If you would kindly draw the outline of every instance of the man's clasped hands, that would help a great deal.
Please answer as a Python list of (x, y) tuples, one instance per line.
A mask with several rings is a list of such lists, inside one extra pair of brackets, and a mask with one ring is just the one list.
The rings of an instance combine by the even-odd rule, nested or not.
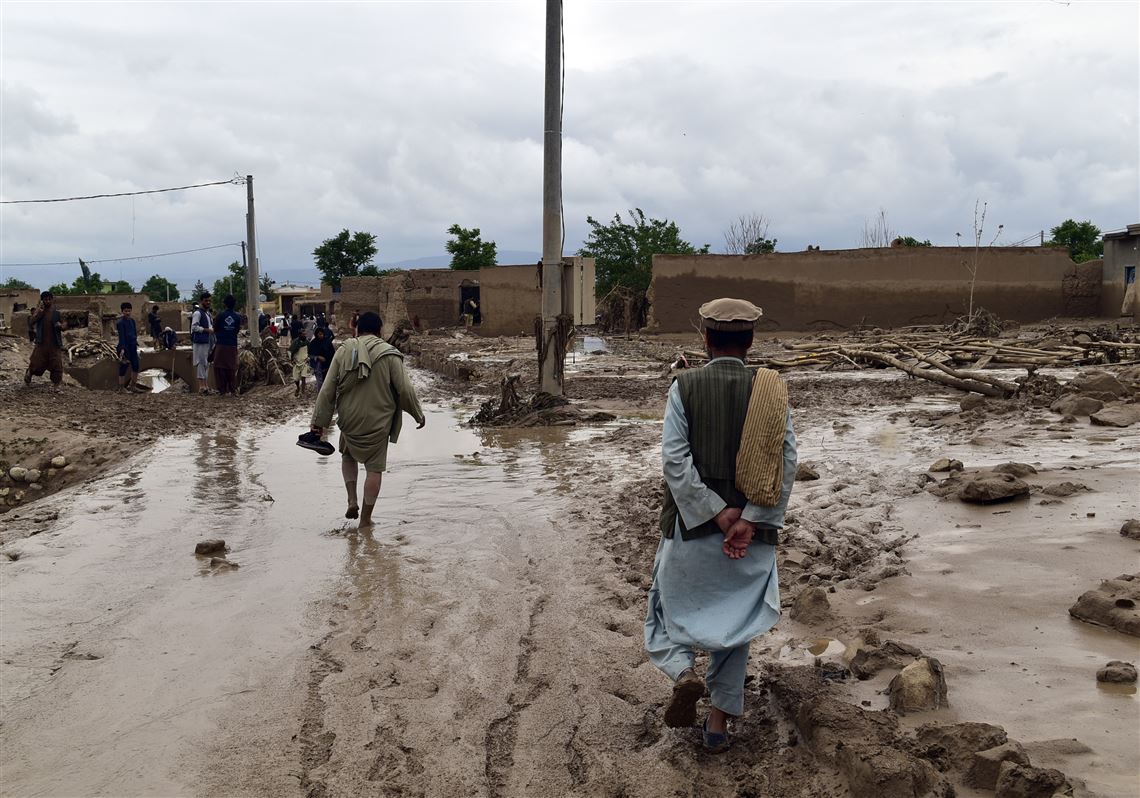
[(748, 521), (741, 518), (741, 508), (725, 507), (714, 519), (724, 535), (722, 550), (730, 559), (740, 559), (744, 557), (755, 533), (755, 525)]

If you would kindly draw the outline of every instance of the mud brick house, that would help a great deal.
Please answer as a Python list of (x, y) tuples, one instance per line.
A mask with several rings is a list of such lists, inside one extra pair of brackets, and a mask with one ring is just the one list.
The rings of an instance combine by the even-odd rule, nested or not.
[(1140, 324), (1140, 297), (1136, 297), (1137, 287), (1137, 271), (1140, 266), (1140, 224), (1129, 224), (1125, 230), (1104, 234), (1102, 297), (1103, 316), (1130, 316)]
[[(462, 306), (472, 298), (480, 308), (471, 332), (487, 336), (533, 334), (534, 318), (541, 313), (540, 269), (534, 264), (496, 266), (473, 271), (460, 271), (448, 269), (414, 269), (383, 277), (347, 277), (342, 280), (337, 313), (347, 319), (353, 311), (377, 311), (384, 321), (384, 336), (390, 335), (398, 324), (407, 324), (421, 331), (462, 324)], [(567, 257), (563, 272), (564, 312), (572, 316), (575, 324), (592, 324), (595, 316), (594, 284), (595, 280), (593, 258)]]
[[(966, 263), (973, 253), (972, 247), (889, 248), (739, 255), (654, 255), (647, 332), (692, 332), (697, 321), (697, 309), (703, 302), (722, 296), (744, 297), (764, 309), (761, 330), (810, 330), (869, 325), (885, 327), (945, 323), (967, 314), (970, 286)], [(982, 250), (973, 303), (1003, 318), (1028, 323), (1056, 317), (1118, 315), (1123, 292), (1124, 267), (1108, 265), (1109, 240), (1106, 235), (1106, 260), (1075, 264), (1063, 247), (993, 247)], [(1109, 279), (1120, 291), (1109, 296)], [(1135, 238), (1133, 234), (1131, 262), (1135, 263)]]

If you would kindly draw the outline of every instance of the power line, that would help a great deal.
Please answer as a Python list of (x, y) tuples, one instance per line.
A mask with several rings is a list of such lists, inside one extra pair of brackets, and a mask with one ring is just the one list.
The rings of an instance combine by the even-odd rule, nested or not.
[(101, 194), (61, 198), (22, 200), (12, 200), (0, 201), (0, 204), (17, 204), (50, 203), (130, 196), (171, 192), (220, 185), (242, 185), (246, 182), (244, 177), (236, 176), (228, 180), (218, 181), (182, 186), (151, 190)]
[[(240, 242), (234, 242), (187, 250), (121, 258), (89, 260), (83, 261), (88, 264), (109, 263), (115, 263), (186, 254), (212, 250), (233, 246), (241, 246)], [(66, 261), (64, 262), (38, 263), (0, 263), (0, 267), (6, 268), (17, 267), (64, 266), (74, 265), (76, 261)]]

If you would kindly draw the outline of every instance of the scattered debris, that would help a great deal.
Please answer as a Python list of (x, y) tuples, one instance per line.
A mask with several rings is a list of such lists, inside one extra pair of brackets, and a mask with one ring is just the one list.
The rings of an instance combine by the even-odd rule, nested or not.
[(942, 458), (933, 463), (928, 470), (930, 472), (944, 472), (961, 471), (965, 468), (961, 460)]

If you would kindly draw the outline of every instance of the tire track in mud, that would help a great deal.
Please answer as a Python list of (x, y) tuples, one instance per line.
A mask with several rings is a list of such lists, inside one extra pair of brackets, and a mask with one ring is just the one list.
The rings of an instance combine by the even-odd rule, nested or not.
[(323, 777), (313, 777), (313, 771), (320, 769), (330, 761), (336, 733), (327, 730), (325, 725), (326, 703), (322, 695), (322, 689), (325, 681), (330, 675), (343, 672), (344, 664), (323, 649), (328, 641), (327, 637), (311, 647), (315, 660), (310, 668), (307, 697), (304, 706), (303, 722), (298, 737), (301, 745), (300, 758), (300, 786), (307, 798), (324, 798), (330, 793)]
[[(517, 741), (519, 717), (549, 685), (543, 680), (532, 679), (530, 672), (532, 659), (536, 648), (534, 640), (537, 621), (544, 610), (549, 598), (548, 594), (542, 593), (534, 600), (531, 606), (526, 630), (520, 638), (512, 691), (507, 698), (508, 710), (506, 714), (492, 721), (488, 727), (485, 737), (485, 763), (484, 770), (490, 798), (501, 798), (506, 795), (506, 788), (510, 773), (514, 766), (515, 752)], [(537, 584), (532, 574), (533, 564), (532, 559), (526, 575), (531, 586)]]

